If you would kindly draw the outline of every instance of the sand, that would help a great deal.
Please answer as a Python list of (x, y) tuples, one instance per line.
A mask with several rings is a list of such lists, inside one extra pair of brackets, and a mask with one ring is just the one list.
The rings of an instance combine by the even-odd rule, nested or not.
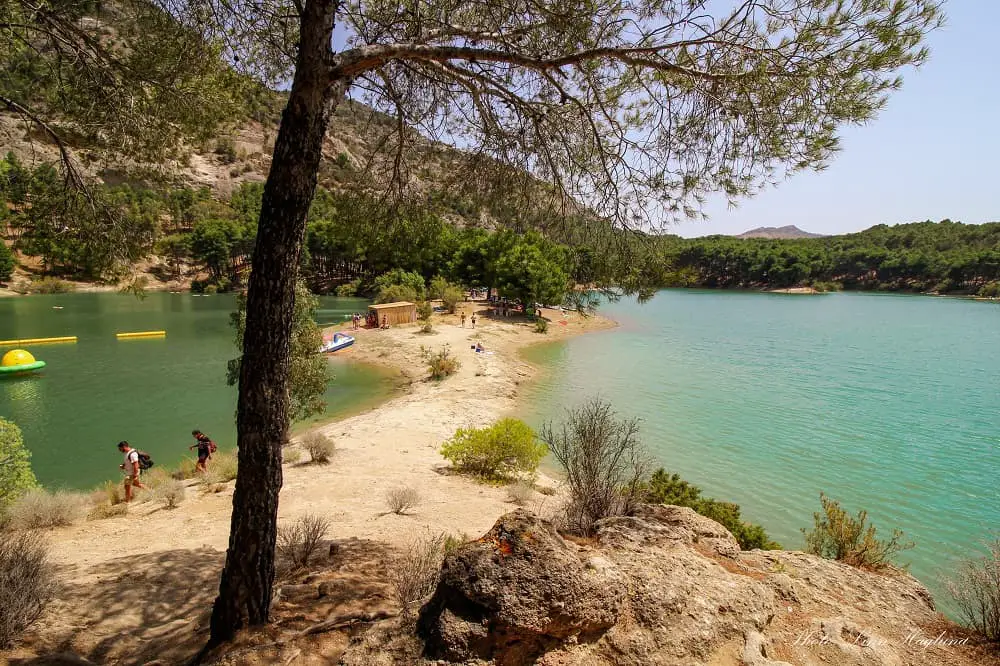
[[(313, 512), (331, 520), (331, 539), (372, 539), (402, 549), (422, 538), (443, 533), (474, 537), (486, 532), (500, 515), (513, 509), (505, 489), (449, 473), (438, 448), (460, 427), (485, 425), (503, 416), (515, 415), (520, 388), (539, 371), (519, 357), (518, 350), (528, 345), (615, 326), (609, 319), (546, 310), (544, 314), (551, 322), (547, 335), (534, 332), (534, 324), (515, 318), (490, 318), (485, 304), (464, 303), (466, 313), (479, 312), (478, 328), (462, 328), (457, 315), (435, 315), (433, 333), (422, 334), (415, 325), (381, 330), (349, 331), (358, 338), (354, 346), (337, 354), (394, 368), (401, 376), (400, 395), (373, 410), (317, 428), (335, 441), (338, 450), (329, 465), (286, 464), (279, 508), (279, 525)], [(153, 502), (135, 503), (127, 517), (84, 522), (49, 532), (53, 557), (68, 590), (46, 614), (47, 638), (36, 637), (49, 646), (57, 639), (88, 655), (107, 655), (115, 635), (136, 631), (155, 632), (206, 611), (211, 601), (228, 540), (233, 482), (220, 492), (208, 493), (192, 483), (184, 503), (170, 511)], [(436, 351), (447, 345), (462, 364), (457, 373), (439, 382), (429, 380), (423, 350)], [(386, 512), (385, 492), (396, 487), (413, 487), (420, 493), (420, 504), (403, 516)], [(528, 505), (541, 512), (557, 500), (537, 492)], [(469, 348), (478, 341), (492, 354), (479, 354)], [(555, 487), (557, 482), (542, 476), (538, 486)]]

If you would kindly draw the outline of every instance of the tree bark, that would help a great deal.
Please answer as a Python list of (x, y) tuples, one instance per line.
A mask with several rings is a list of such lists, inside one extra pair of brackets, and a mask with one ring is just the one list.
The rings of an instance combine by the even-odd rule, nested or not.
[(286, 436), (289, 408), (288, 380), (295, 286), (308, 211), (315, 191), (324, 138), (332, 111), (345, 95), (350, 80), (331, 81), (327, 59), (330, 52), (336, 0), (308, 0), (301, 17), (299, 49), (293, 83), (276, 140), (270, 172), (265, 185), (249, 284), (237, 414), (239, 472), (236, 480), (227, 557), (211, 619), (211, 636), (207, 648), (232, 639), (237, 631), (248, 625), (261, 625), (268, 621), (274, 581), (278, 498), (282, 483), (281, 446)]

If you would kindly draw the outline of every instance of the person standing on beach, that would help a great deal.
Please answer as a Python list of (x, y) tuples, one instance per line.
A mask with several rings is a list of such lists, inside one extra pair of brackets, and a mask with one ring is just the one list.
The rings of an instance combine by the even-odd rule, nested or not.
[(211, 458), (211, 455), (216, 447), (213, 441), (206, 435), (199, 430), (193, 430), (192, 435), (196, 439), (196, 443), (188, 448), (189, 450), (197, 448), (198, 458), (196, 465), (196, 470), (203, 473), (207, 471), (207, 460)]
[(471, 326), (474, 330), (476, 328), (477, 316), (474, 312), (471, 316)]
[(461, 324), (462, 328), (465, 328), (466, 320), (466, 315), (463, 311), (463, 313), (461, 313)]
[(118, 449), (124, 456), (124, 462), (120, 466), (126, 476), (124, 481), (125, 497), (125, 502), (130, 502), (132, 498), (133, 488), (147, 489), (140, 481), (141, 470), (139, 460), (139, 452), (135, 449), (131, 447), (127, 441), (122, 441), (118, 443)]

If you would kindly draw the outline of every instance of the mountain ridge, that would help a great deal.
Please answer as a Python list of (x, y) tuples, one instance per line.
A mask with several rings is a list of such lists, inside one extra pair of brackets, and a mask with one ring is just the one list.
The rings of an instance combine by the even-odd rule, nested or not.
[(805, 231), (794, 225), (787, 225), (780, 227), (770, 227), (764, 226), (755, 228), (734, 236), (737, 238), (755, 238), (778, 239), (803, 238), (817, 238), (824, 237), (824, 234), (818, 234)]

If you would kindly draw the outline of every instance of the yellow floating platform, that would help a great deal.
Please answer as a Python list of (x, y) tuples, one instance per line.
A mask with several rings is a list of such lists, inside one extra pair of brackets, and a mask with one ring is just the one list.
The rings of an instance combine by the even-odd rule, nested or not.
[(156, 337), (166, 337), (166, 331), (159, 331), (131, 332), (116, 333), (116, 337), (120, 339), (149, 338)]
[(77, 342), (77, 336), (66, 336), (64, 337), (38, 338), (7, 340), (0, 341), (0, 346), (26, 345), (55, 343), (73, 343)]

